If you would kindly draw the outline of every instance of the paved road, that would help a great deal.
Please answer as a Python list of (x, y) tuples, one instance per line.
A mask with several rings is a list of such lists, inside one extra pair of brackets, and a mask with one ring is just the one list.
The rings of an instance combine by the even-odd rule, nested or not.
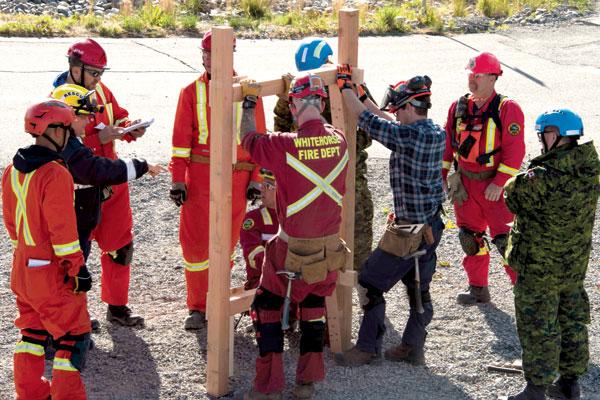
[[(534, 31), (530, 29), (497, 34), (475, 34), (450, 37), (421, 35), (415, 36), (361, 38), (359, 44), (359, 66), (365, 69), (365, 79), (377, 99), (381, 97), (387, 85), (420, 74), (428, 74), (433, 80), (433, 107), (430, 114), (436, 122), (443, 125), (450, 102), (467, 92), (466, 77), (461, 71), (473, 52), (486, 50), (497, 54), (503, 65), (504, 73), (497, 85), (498, 91), (518, 100), (526, 116), (526, 136), (529, 154), (538, 155), (539, 148), (532, 128), (537, 115), (545, 109), (562, 105), (571, 107), (583, 116), (587, 139), (600, 130), (597, 95), (600, 85), (600, 18), (587, 20), (585, 25)], [(155, 117), (156, 123), (138, 144), (119, 146), (121, 156), (137, 155), (166, 164), (170, 156), (170, 139), (175, 109), (180, 88), (195, 79), (202, 68), (198, 39), (103, 39), (99, 41), (107, 51), (110, 69), (103, 78), (134, 119)], [(27, 105), (49, 93), (53, 78), (66, 68), (66, 51), (73, 39), (0, 38), (0, 124), (3, 128), (3, 144), (0, 150), (0, 165), (6, 165), (17, 147), (30, 143), (30, 137), (22, 133), (23, 117)], [(289, 40), (239, 40), (234, 60), (239, 73), (259, 79), (271, 79), (294, 69), (293, 55), (298, 42)], [(376, 143), (370, 150), (371, 157), (387, 157), (388, 151)], [(265, 100), (267, 110), (275, 104), (275, 98)], [(336, 53), (337, 40), (333, 38), (329, 41)], [(267, 116), (268, 125), (273, 126), (270, 112)]]

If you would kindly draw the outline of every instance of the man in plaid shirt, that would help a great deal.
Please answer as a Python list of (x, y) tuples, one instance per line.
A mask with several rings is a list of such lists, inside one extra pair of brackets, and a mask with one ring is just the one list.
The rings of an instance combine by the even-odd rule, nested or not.
[[(354, 86), (350, 83), (351, 67), (341, 64), (338, 68), (338, 84), (348, 109), (358, 117), (358, 126), (370, 136), (392, 151), (390, 158), (390, 180), (394, 196), (395, 223), (409, 225), (424, 224), (422, 238), (417, 251), (425, 251), (418, 258), (419, 262), (421, 313), (417, 310), (418, 298), (415, 294), (415, 258), (410, 254), (405, 257), (398, 257), (378, 247), (362, 266), (358, 284), (367, 290), (367, 304), (363, 304), (364, 315), (355, 347), (335, 357), (337, 364), (343, 366), (356, 366), (382, 362), (381, 348), (385, 330), (385, 301), (382, 293), (389, 291), (400, 279), (405, 284), (410, 301), (410, 314), (400, 344), (387, 350), (384, 355), (388, 360), (424, 364), (424, 347), (426, 328), (433, 316), (433, 309), (429, 292), (429, 285), (433, 276), (437, 259), (435, 250), (440, 241), (444, 225), (440, 217), (441, 204), (444, 200), (441, 172), (445, 145), (445, 131), (426, 116), (431, 105), (431, 80), (426, 76), (417, 76), (407, 81), (403, 81), (387, 90), (380, 109), (364, 95), (361, 86), (357, 86), (358, 98), (354, 93)], [(388, 114), (383, 111), (395, 114), (396, 121)]]

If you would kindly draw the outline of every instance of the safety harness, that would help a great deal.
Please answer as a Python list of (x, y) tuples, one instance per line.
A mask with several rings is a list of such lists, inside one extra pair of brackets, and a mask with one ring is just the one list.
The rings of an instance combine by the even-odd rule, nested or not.
[[(472, 115), (468, 113), (468, 101), (470, 94), (466, 94), (459, 99), (453, 119), (453, 124), (456, 133), (452, 145), (458, 148), (458, 152), (465, 160), (474, 161), (481, 165), (489, 163), (492, 156), (501, 151), (502, 146), (492, 149), (485, 154), (479, 155), (471, 154), (473, 148), (483, 134), (483, 128), (487, 119), (492, 119), (494, 125), (493, 128), (498, 128), (502, 133), (502, 125), (500, 117), (500, 108), (506, 97), (500, 94), (496, 94), (483, 114), (478, 114)], [(480, 118), (481, 123), (474, 123)], [(488, 130), (492, 128), (488, 124)], [(495, 135), (495, 132), (490, 133)]]

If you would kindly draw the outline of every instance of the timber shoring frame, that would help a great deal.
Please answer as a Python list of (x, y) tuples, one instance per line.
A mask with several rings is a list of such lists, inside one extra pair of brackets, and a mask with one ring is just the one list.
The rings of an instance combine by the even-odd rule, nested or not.
[[(232, 165), (234, 160), (233, 103), (242, 101), (241, 87), (233, 77), (233, 29), (229, 27), (212, 27), (212, 52), (211, 56), (212, 74), (210, 88), (211, 124), (210, 176), (209, 257), (210, 261), (209, 276), (209, 290), (207, 309), (208, 328), (207, 337), (207, 367), (206, 390), (208, 394), (219, 397), (228, 394), (228, 378), (233, 372), (232, 316), (248, 309), (256, 290), (245, 291), (241, 288), (230, 288), (230, 271), (232, 183)], [(349, 156), (346, 183), (346, 191), (343, 200), (341, 235), (353, 251), (354, 245), (355, 166), (356, 158), (356, 119), (347, 113), (337, 86), (336, 67), (330, 66), (311, 72), (320, 76), (330, 88), (329, 93), (331, 106), (332, 124), (346, 134)], [(338, 353), (349, 348), (351, 343), (352, 311), (352, 289), (356, 282), (356, 274), (353, 270), (352, 258), (350, 256), (345, 273), (339, 273), (337, 290), (326, 299), (331, 352)], [(358, 9), (344, 9), (339, 11), (338, 63), (358, 64)], [(281, 93), (286, 89), (283, 80), (279, 78), (261, 82), (261, 98)], [(354, 67), (352, 81), (363, 82), (363, 70)]]

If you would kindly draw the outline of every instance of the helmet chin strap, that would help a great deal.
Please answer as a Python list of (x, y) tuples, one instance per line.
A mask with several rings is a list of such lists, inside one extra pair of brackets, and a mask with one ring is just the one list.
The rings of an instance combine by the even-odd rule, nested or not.
[(71, 77), (75, 84), (79, 86), (84, 87), (83, 81), (84, 79), (85, 68), (85, 64), (83, 64), (81, 68), (81, 75), (80, 82), (77, 82), (75, 79), (73, 72), (72, 67), (69, 68), (69, 73)]
[[(58, 145), (54, 140), (44, 133), (42, 136), (55, 146), (56, 153), (60, 153), (64, 148), (69, 136), (74, 133), (74, 132), (71, 126), (66, 127), (56, 128), (57, 129), (64, 129), (65, 133), (63, 136), (63, 142), (61, 146)], [(67, 132), (68, 130), (69, 134), (67, 136)]]
[(545, 154), (552, 150), (556, 148), (559, 141), (560, 141), (560, 137), (557, 137), (556, 139), (550, 148), (548, 148), (548, 144), (546, 138), (546, 134), (543, 134), (542, 137), (542, 141), (543, 147), (542, 154)]
[(311, 99), (310, 100), (306, 99), (299, 99), (303, 104), (294, 117), (297, 120), (304, 111), (310, 106), (312, 106), (318, 109), (319, 108), (317, 104), (319, 104), (321, 100)]

